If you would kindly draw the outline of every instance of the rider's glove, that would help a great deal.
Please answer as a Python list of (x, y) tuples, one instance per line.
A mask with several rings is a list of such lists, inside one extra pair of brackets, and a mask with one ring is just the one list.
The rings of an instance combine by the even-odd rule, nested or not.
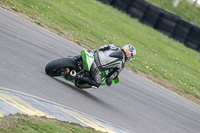
[(112, 83), (112, 80), (116, 78), (119, 74), (120, 73), (116, 70), (113, 70), (108, 76), (106, 80), (107, 87), (108, 85), (110, 87)]

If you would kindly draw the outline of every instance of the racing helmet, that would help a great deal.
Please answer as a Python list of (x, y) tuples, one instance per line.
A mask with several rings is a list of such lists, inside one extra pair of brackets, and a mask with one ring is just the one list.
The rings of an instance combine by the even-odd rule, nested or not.
[(123, 46), (122, 49), (124, 51), (126, 59), (125, 58), (126, 62), (127, 62), (131, 60), (135, 57), (136, 53), (136, 48), (135, 50), (134, 46), (128, 44), (128, 45)]

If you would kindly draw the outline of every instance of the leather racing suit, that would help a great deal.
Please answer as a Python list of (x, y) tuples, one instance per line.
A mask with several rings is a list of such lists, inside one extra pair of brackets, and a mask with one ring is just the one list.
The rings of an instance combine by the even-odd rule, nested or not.
[(92, 77), (84, 76), (80, 77), (80, 81), (81, 80), (93, 86), (99, 87), (102, 81), (102, 72), (108, 70), (110, 71), (106, 78), (106, 82), (109, 87), (112, 83), (112, 80), (115, 79), (124, 68), (125, 66), (125, 53), (115, 44), (110, 44), (108, 45), (100, 46), (99, 51), (93, 50), (90, 51), (90, 49), (88, 52), (94, 55), (94, 61), (91, 67), (91, 68), (90, 72)]

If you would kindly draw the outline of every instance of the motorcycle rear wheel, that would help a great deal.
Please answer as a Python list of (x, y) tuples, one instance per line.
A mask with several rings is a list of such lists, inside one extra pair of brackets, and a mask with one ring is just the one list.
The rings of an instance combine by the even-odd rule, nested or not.
[(71, 70), (75, 70), (76, 68), (76, 63), (73, 58), (60, 58), (62, 59), (57, 59), (50, 62), (46, 65), (45, 70), (46, 74), (53, 77), (57, 76), (61, 76), (61, 74), (64, 70), (65, 71), (66, 68), (69, 68)]

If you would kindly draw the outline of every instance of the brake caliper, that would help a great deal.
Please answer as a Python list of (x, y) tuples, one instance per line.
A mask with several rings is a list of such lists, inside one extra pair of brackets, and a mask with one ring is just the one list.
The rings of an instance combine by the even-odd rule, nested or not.
[(71, 71), (70, 70), (69, 68), (66, 68), (65, 74), (67, 74)]

